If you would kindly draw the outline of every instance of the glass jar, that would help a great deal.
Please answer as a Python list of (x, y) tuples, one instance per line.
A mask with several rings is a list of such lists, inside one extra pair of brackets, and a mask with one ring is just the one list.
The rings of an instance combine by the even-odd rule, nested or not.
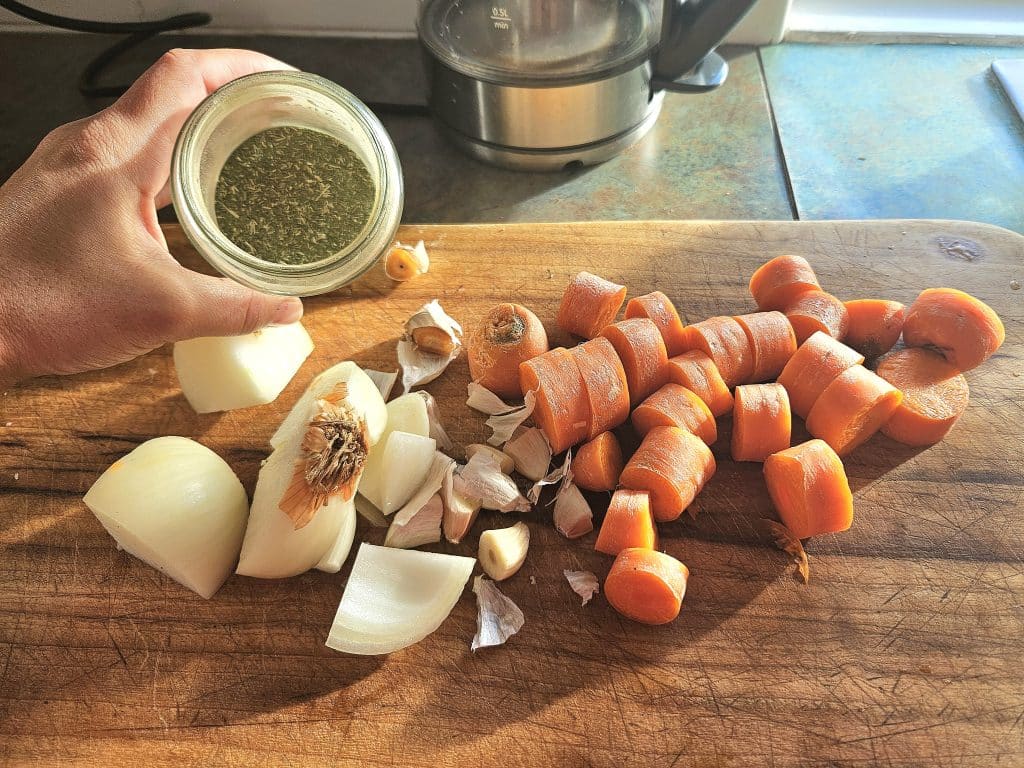
[[(173, 204), (182, 229), (198, 252), (220, 273), (250, 287), (268, 293), (303, 296), (325, 293), (351, 282), (376, 263), (395, 238), (403, 207), (403, 182), (398, 155), (390, 138), (377, 117), (347, 90), (319, 76), (294, 70), (251, 74), (228, 83), (206, 98), (187, 119), (178, 137), (172, 158), (171, 183)], [(369, 219), (354, 241), (338, 252), (319, 261), (303, 264), (283, 264), (265, 261), (246, 252), (226, 237), (217, 225), (214, 204), (217, 180), (227, 158), (242, 142), (261, 131), (282, 125), (319, 130), (347, 144), (365, 164), (377, 188)]]

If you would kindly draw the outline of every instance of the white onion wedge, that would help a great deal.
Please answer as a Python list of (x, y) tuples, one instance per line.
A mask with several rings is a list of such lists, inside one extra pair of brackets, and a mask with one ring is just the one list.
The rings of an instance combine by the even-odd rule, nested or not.
[(206, 599), (210, 598), (229, 576), (240, 549), (246, 522), (247, 497), (241, 483), (226, 462), (209, 449), (187, 438), (168, 436), (146, 441), (115, 463), (100, 476), (85, 495), (84, 502), (120, 547)]
[(326, 643), (332, 649), (352, 654), (367, 655), (388, 654), (418, 642), (435, 631), (450, 613), (460, 597), (476, 562), (474, 558), (376, 546), (363, 543), (359, 549)]
[(315, 347), (300, 322), (282, 326), (270, 326), (246, 335), (227, 337), (204, 337), (177, 342), (172, 350), (175, 368), (183, 394), (197, 414), (231, 410), (269, 403), (276, 399)]
[(342, 511), (342, 517), (339, 532), (332, 545), (322, 559), (316, 564), (315, 569), (327, 573), (337, 573), (347, 558), (353, 545), (356, 528), (357, 516), (356, 515), (354, 498), (345, 503), (345, 507)]
[(394, 432), (388, 437), (384, 448), (382, 468), (382, 484), (379, 508), (384, 515), (390, 515), (401, 508), (425, 482), (432, 465), (436, 451), (436, 441), (431, 438), (403, 432)]
[(384, 452), (387, 440), (391, 433), (398, 431), (427, 437), (430, 429), (426, 400), (415, 393), (410, 393), (397, 398), (386, 404), (386, 426), (375, 448), (370, 450), (359, 485), (359, 492), (374, 506), (381, 510), (383, 490), (383, 468)]

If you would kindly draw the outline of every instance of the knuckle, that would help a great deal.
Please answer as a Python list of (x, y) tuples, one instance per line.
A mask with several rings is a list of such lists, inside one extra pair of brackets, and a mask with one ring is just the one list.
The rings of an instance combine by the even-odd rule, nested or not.
[(156, 66), (161, 68), (178, 69), (188, 69), (195, 65), (197, 55), (195, 50), (177, 47), (169, 50), (158, 59)]
[(110, 165), (116, 155), (118, 144), (116, 137), (102, 114), (63, 126), (51, 132), (45, 140), (55, 152), (58, 162), (67, 166), (92, 168)]

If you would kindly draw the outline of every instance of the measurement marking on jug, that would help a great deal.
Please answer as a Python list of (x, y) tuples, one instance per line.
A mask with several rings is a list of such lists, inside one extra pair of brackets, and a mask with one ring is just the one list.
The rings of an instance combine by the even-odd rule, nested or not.
[(504, 30), (510, 29), (510, 17), (508, 9), (503, 7), (493, 6), (491, 10), (491, 19), (495, 29)]

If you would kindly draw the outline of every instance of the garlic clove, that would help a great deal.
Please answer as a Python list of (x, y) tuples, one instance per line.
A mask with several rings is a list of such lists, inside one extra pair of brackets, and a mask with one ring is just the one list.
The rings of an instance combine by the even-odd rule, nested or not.
[(462, 327), (444, 311), (436, 299), (425, 305), (410, 317), (405, 326), (405, 332), (397, 347), (398, 360), (402, 368), (403, 392), (408, 392), (411, 388), (428, 383), (436, 379), (458, 355), (461, 350)]
[(428, 272), (430, 263), (428, 254), (422, 240), (419, 240), (414, 247), (397, 242), (391, 248), (384, 261), (385, 274), (394, 281), (401, 282), (408, 280)]
[(502, 645), (522, 628), (525, 622), (523, 613), (514, 602), (502, 593), (494, 582), (482, 576), (477, 576), (474, 581), (473, 591), (477, 596), (478, 609), (477, 632), (472, 641), (470, 649), (474, 652), (480, 648)]
[(512, 457), (505, 453), (501, 450), (492, 446), (484, 444), (469, 444), (465, 450), (467, 461), (471, 459), (477, 453), (485, 453), (491, 456), (498, 464), (500, 471), (505, 474), (509, 474), (515, 469), (515, 463)]
[(413, 512), (405, 515), (405, 508), (394, 517), (384, 540), (384, 546), (406, 549), (439, 542), (441, 537), (441, 525), (443, 513), (443, 506), (440, 493), (434, 493), (426, 502)]
[(458, 544), (466, 535), (475, 521), (481, 508), (481, 500), (472, 498), (467, 492), (465, 483), (462, 478), (454, 474), (455, 467), (454, 463), (446, 474), (441, 492), (443, 508), (442, 526), (445, 538), (452, 543)]
[(588, 571), (584, 571), (564, 570), (563, 573), (571, 587), (582, 599), (582, 605), (586, 605), (599, 591), (599, 583), (596, 575)]
[(502, 472), (494, 458), (488, 454), (477, 452), (459, 472), (458, 476), (465, 484), (465, 493), (471, 497), (479, 499), (483, 508), (506, 512), (529, 512), (532, 508), (531, 504), (519, 491), (514, 480)]
[(509, 528), (488, 530), (482, 533), (479, 540), (478, 559), (484, 571), (495, 581), (500, 581), (508, 578), (516, 573), (524, 563), (530, 542), (530, 532), (525, 523), (519, 522)]
[(574, 539), (583, 536), (593, 530), (593, 515), (590, 506), (575, 484), (569, 479), (565, 479), (556, 496), (553, 514), (553, 521), (556, 528), (565, 538)]
[(535, 482), (540, 481), (546, 474), (550, 466), (552, 455), (550, 445), (541, 430), (533, 427), (529, 428), (519, 427), (504, 446), (504, 452), (513, 459), (516, 471), (521, 475)]

